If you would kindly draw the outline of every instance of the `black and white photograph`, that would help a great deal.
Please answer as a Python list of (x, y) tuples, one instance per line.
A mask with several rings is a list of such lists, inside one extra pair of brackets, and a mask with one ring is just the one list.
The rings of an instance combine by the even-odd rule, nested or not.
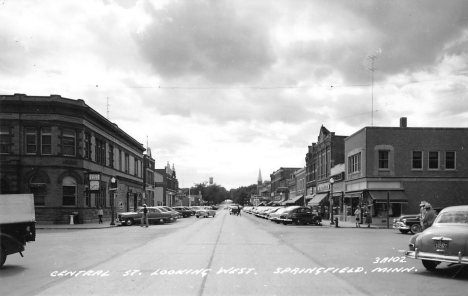
[(0, 0), (0, 296), (111, 295), (219, 296), (386, 295), (465, 295), (468, 277), (468, 1), (403, 0)]

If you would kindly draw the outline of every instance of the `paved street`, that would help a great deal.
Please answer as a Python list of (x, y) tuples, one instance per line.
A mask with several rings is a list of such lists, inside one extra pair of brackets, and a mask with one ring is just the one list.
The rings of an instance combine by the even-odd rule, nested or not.
[(215, 218), (198, 219), (194, 217), (182, 219), (175, 223), (144, 228), (138, 226), (95, 229), (39, 229), (36, 242), (28, 244), (23, 259), (18, 254), (8, 257), (5, 265), (0, 271), (0, 291), (2, 295), (245, 295), (419, 295), (464, 295), (468, 277), (468, 272), (456, 266), (443, 265), (434, 272), (427, 272), (419, 261), (404, 259), (402, 251), (406, 249), (410, 236), (401, 234), (392, 229), (340, 228), (286, 225), (277, 224), (243, 213), (241, 217), (230, 216), (227, 211), (219, 210)]

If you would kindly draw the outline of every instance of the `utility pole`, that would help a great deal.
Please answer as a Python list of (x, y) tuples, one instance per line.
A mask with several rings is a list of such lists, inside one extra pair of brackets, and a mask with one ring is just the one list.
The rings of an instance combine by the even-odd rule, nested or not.
[(372, 103), (371, 108), (372, 106), (371, 113), (372, 118), (371, 120), (371, 124), (373, 127), (373, 113), (374, 109), (373, 104), (373, 91), (374, 79), (374, 75), (375, 71), (378, 71), (379, 69), (374, 67), (374, 64), (375, 60), (379, 58), (379, 56), (373, 55), (369, 56), (368, 55), (367, 59), (372, 61), (372, 65), (370, 69), (369, 67), (367, 70), (372, 72), (372, 95), (371, 93), (372, 99)]
[(109, 121), (109, 97), (107, 97), (107, 118)]

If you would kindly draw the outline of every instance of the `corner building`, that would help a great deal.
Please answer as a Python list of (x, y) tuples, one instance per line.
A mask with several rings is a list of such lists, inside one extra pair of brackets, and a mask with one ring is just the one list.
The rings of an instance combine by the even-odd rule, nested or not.
[[(0, 154), (0, 165), (1, 193), (33, 193), (37, 222), (58, 224), (70, 222), (70, 215), (74, 215), (75, 223), (83, 223), (97, 221), (97, 210), (100, 205), (104, 209), (104, 219), (111, 219), (112, 204), (116, 212), (126, 211), (135, 207), (143, 197), (143, 145), (90, 107), (82, 100), (65, 99), (58, 95), (44, 96), (28, 96), (22, 93), (14, 95), (0, 95), (0, 139), (1, 143)], [(110, 180), (113, 177), (117, 178), (118, 187), (114, 194), (109, 194)], [(89, 179), (90, 173), (97, 177), (91, 189)]]
[(401, 214), (418, 213), (420, 201), (427, 201), (434, 207), (443, 207), (468, 204), (468, 128), (429, 128), (407, 127), (407, 118), (400, 118), (400, 127), (366, 127), (362, 129), (345, 139), (346, 169), (345, 189), (349, 204), (353, 209), (357, 206), (368, 206), (373, 216), (374, 223), (390, 223), (391, 219), (387, 222), (387, 217), (396, 217)]

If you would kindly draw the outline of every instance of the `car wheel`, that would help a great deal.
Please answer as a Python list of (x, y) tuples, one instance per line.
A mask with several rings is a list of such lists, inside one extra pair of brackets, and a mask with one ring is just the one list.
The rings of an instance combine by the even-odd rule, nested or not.
[(401, 233), (406, 234), (410, 231), (408, 230), (399, 230)]
[(198, 214), (197, 216), (196, 214), (196, 218), (199, 218)]
[(214, 218), (216, 214), (213, 214), (213, 216)]
[(422, 260), (422, 263), (423, 265), (426, 269), (431, 271), (436, 269), (437, 265), (441, 262), (436, 261), (426, 260)]
[(1, 268), (4, 264), (6, 260), (7, 255), (6, 250), (3, 246), (4, 245), (0, 245), (0, 266)]
[(287, 222), (283, 222), (284, 226), (285, 225), (289, 224)]
[(276, 224), (280, 224), (280, 222), (279, 221), (275, 221)]
[(295, 225), (300, 225), (301, 223), (299, 219), (298, 220), (294, 220)]
[(128, 217), (125, 221), (125, 225), (130, 226), (132, 226), (134, 222), (133, 219), (129, 218)]
[(418, 224), (413, 224), (410, 228), (411, 233), (414, 234), (421, 232), (421, 226)]

